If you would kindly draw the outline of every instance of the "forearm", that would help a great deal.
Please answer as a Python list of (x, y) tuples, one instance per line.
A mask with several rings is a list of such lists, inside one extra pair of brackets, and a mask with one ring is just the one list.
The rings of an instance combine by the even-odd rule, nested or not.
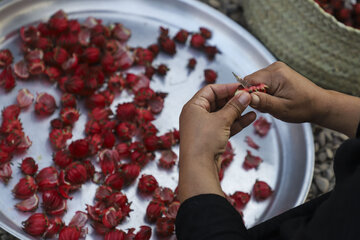
[(184, 153), (180, 150), (179, 173), (179, 200), (182, 202), (191, 197), (202, 194), (216, 194), (221, 196), (225, 196), (224, 195), (221, 189), (219, 180), (218, 175), (218, 171), (215, 162), (214, 158), (210, 156)]
[(326, 90), (323, 94), (319, 95), (319, 103), (317, 109), (314, 113), (315, 116), (318, 115), (313, 122), (324, 127), (335, 130), (344, 134), (350, 137), (355, 137), (356, 132), (358, 125), (360, 121), (360, 98), (347, 95), (334, 91)]

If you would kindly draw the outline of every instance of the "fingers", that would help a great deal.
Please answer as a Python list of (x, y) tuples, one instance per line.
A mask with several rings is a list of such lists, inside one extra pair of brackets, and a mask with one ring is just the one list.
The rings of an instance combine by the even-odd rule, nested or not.
[(254, 85), (262, 83), (266, 84), (269, 88), (268, 87), (267, 92), (273, 95), (277, 90), (279, 88), (279, 84), (280, 84), (278, 75), (282, 75), (283, 74), (285, 69), (288, 69), (288, 67), (285, 63), (279, 62), (275, 62), (267, 67), (251, 74), (245, 77), (244, 80), (250, 84), (250, 85)]
[(266, 84), (268, 87), (267, 91), (271, 94), (273, 94), (274, 93), (276, 89), (271, 78), (271, 72), (267, 69), (266, 68), (260, 70), (245, 77), (244, 79), (248, 84), (252, 85), (256, 85), (262, 83)]
[(194, 96), (190, 101), (197, 102), (195, 101), (203, 100), (207, 101), (209, 103), (209, 107), (208, 111), (212, 110), (216, 108), (216, 103), (220, 100), (228, 98), (233, 96), (239, 85), (239, 83), (232, 83), (230, 84), (211, 84), (206, 86), (197, 92)]
[(215, 113), (225, 119), (230, 126), (232, 125), (235, 120), (240, 119), (242, 113), (249, 104), (251, 100), (250, 94), (244, 91), (241, 91), (236, 95), (221, 109), (217, 112)]
[(234, 136), (235, 135), (243, 129), (250, 125), (256, 118), (256, 113), (254, 112), (249, 112), (244, 115), (238, 120), (235, 121), (231, 127), (230, 132), (230, 136)]
[(206, 86), (198, 91), (194, 96), (195, 98), (198, 97), (203, 97), (207, 99), (211, 102), (213, 102), (217, 100), (218, 99), (222, 99), (233, 95), (238, 87), (240, 83), (232, 83), (230, 84), (211, 84)]
[(267, 94), (265, 93), (257, 92), (251, 94), (251, 101), (250, 106), (262, 112), (272, 113), (276, 112), (280, 110), (284, 104), (284, 99)]

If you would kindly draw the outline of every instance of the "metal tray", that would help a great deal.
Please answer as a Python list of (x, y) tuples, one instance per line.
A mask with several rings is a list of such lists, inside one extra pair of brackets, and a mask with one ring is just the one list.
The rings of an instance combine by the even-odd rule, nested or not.
[[(103, 19), (105, 23), (120, 22), (131, 29), (133, 34), (129, 42), (129, 46), (146, 46), (156, 41), (159, 25), (168, 27), (173, 35), (180, 27), (195, 32), (199, 26), (207, 26), (213, 31), (214, 35), (210, 42), (218, 46), (223, 53), (210, 63), (204, 56), (199, 55), (196, 70), (190, 73), (186, 69), (187, 59), (199, 53), (187, 47), (178, 46), (178, 53), (172, 58), (161, 54), (154, 63), (166, 62), (171, 69), (165, 80), (157, 78), (150, 84), (152, 88), (170, 93), (165, 101), (165, 108), (154, 124), (163, 132), (178, 126), (178, 117), (183, 105), (199, 89), (203, 86), (203, 69), (207, 66), (218, 71), (219, 78), (218, 83), (227, 83), (234, 82), (232, 71), (244, 76), (266, 66), (275, 61), (274, 57), (248, 32), (224, 15), (197, 1), (177, 0), (143, 0), (103, 1), (95, 0), (73, 1), (3, 1), (0, 7), (0, 48), (10, 48), (16, 58), (20, 58), (18, 30), (21, 26), (47, 20), (49, 16), (59, 9), (65, 10), (71, 18), (85, 19), (88, 15)], [(255, 179), (265, 180), (276, 191), (271, 198), (263, 202), (250, 201), (244, 212), (244, 219), (248, 228), (254, 225), (302, 203), (305, 199), (311, 183), (314, 161), (312, 132), (309, 124), (287, 124), (268, 115), (259, 113), (272, 123), (271, 131), (265, 138), (255, 137), (253, 126), (249, 127), (231, 139), (236, 155), (222, 182), (224, 193), (232, 193), (237, 190), (250, 192)], [(32, 156), (37, 160), (40, 168), (52, 164), (52, 151), (48, 141), (49, 121), (59, 114), (55, 112), (51, 117), (40, 120), (33, 114), (33, 106), (20, 115), (26, 133), (34, 143), (25, 155), (16, 156), (13, 162), (13, 177), (7, 186), (0, 184), (0, 227), (21, 239), (33, 239), (22, 231), (21, 224), (30, 214), (17, 212), (13, 206), (16, 201), (11, 194), (11, 190), (21, 176), (17, 166), (23, 157)], [(123, 191), (133, 203), (131, 217), (118, 227), (124, 229), (146, 224), (144, 213), (149, 200), (138, 196), (133, 186)], [(39, 80), (31, 82), (20, 82), (10, 93), (0, 92), (0, 107), (13, 103), (19, 89), (26, 87), (33, 93), (45, 91), (59, 98), (60, 94), (56, 87)], [(92, 204), (96, 185), (88, 182), (74, 194), (74, 199), (68, 202), (68, 210), (63, 219), (68, 223), (76, 210), (85, 210), (85, 203)], [(155, 161), (146, 166), (141, 173), (152, 173), (158, 180), (160, 185), (174, 189), (178, 183), (177, 166), (168, 172), (157, 167), (158, 156)], [(245, 171), (241, 166), (248, 147), (244, 141), (246, 135), (252, 136), (261, 146), (260, 151), (252, 150), (253, 153), (262, 157), (264, 161), (257, 170)], [(73, 132), (75, 139), (82, 138), (86, 114), (82, 114)], [(89, 233), (86, 239), (102, 239), (89, 227)], [(113, 108), (127, 97), (123, 95), (116, 99)], [(157, 239), (153, 233), (153, 239)]]

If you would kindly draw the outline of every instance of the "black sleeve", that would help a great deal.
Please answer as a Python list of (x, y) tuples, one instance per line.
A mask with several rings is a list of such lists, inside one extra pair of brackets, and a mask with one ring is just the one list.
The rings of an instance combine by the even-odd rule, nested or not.
[(225, 198), (214, 194), (203, 194), (187, 199), (180, 207), (176, 220), (176, 234), (178, 240), (234, 240), (247, 240), (251, 239), (247, 232), (240, 215)]
[(239, 214), (230, 204), (226, 199), (218, 195), (208, 194), (196, 196), (185, 201), (181, 206), (178, 213), (176, 221), (176, 232), (178, 240), (230, 240), (234, 239), (245, 240), (317, 240), (321, 239), (332, 240), (349, 240), (360, 239), (360, 229), (359, 225), (360, 207), (359, 201), (360, 197), (360, 123), (356, 135), (357, 139), (350, 139), (344, 142), (337, 151), (334, 160), (334, 169), (336, 180), (336, 184), (334, 190), (306, 203), (258, 225), (248, 230), (247, 231)]

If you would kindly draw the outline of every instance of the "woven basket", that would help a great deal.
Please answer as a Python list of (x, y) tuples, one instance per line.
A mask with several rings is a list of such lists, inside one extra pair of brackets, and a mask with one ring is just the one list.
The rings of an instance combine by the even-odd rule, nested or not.
[(278, 59), (286, 63), (300, 73), (313, 81), (322, 87), (358, 96), (360, 96), (360, 31), (346, 26), (324, 11), (312, 0), (243, 0), (244, 14), (249, 28), (267, 47)]

